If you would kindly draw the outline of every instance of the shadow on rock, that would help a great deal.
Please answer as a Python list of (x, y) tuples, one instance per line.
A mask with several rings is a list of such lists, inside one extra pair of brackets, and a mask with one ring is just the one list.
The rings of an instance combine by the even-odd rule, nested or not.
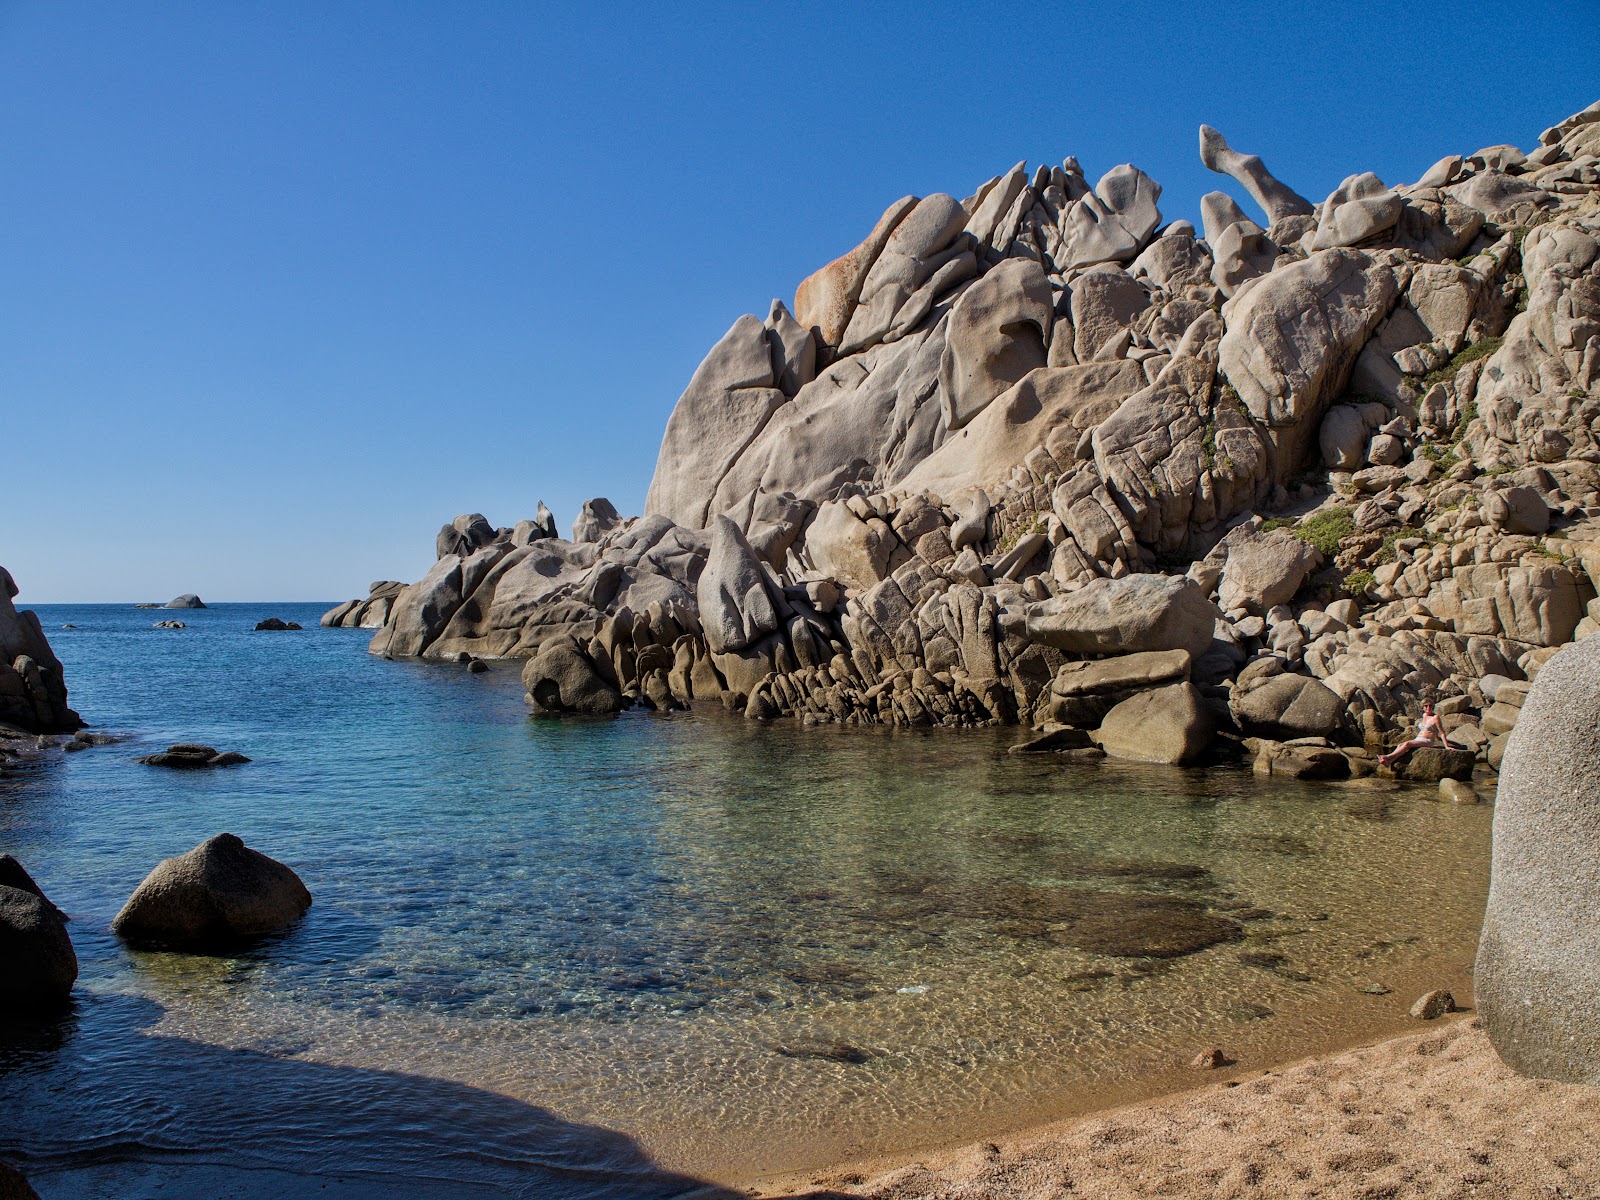
[(538, 1107), (462, 1084), (396, 1072), (319, 1064), (150, 1034), (164, 1010), (150, 1001), (122, 996), (81, 997), (73, 1013), (56, 1023), (0, 1026), (0, 1156), (19, 1167), (44, 1195), (116, 1195), (122, 1198), (207, 1194), (270, 1200), (301, 1193), (336, 1198), (537, 1197), (541, 1200), (734, 1200), (738, 1193), (657, 1167), (634, 1141), (618, 1132), (566, 1121)]

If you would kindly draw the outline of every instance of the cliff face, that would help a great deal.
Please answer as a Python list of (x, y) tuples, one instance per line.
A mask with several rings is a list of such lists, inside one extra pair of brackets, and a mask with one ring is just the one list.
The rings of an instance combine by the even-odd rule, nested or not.
[[(1126, 164), (1090, 183), (1075, 160), (1030, 171), (1021, 163), (962, 202), (944, 195), (897, 200), (860, 245), (802, 282), (793, 304), (739, 319), (701, 364), (670, 417), (643, 518), (621, 521), (603, 500), (589, 504), (568, 542), (547, 516), (498, 531), (474, 514), (441, 531), (437, 567), (393, 596), (372, 649), (388, 654), (531, 656), (529, 694), (564, 708), (554, 674), (656, 706), (715, 695), (758, 716), (801, 711), (820, 719), (955, 722), (1060, 718), (1062, 666), (1085, 655), (1186, 651), (1185, 676), (1219, 720), (1238, 720), (1245, 695), (1281, 672), (1319, 681), (1371, 727), (1426, 691), (1467, 696), (1482, 675), (1522, 676), (1556, 645), (1592, 631), (1600, 512), (1600, 104), (1546, 131), (1531, 154), (1506, 145), (1444, 158), (1409, 187), (1357, 173), (1315, 206), (1203, 126), (1200, 155), (1261, 207), (1257, 222), (1223, 191), (1204, 197), (1202, 231), (1160, 219), (1158, 183)], [(1163, 645), (1119, 642), (1112, 610), (1167, 601), (1121, 581), (1155, 573), (1182, 575), (1192, 593)]]
[(17, 610), (12, 601), (19, 591), (9, 572), (0, 566), (0, 723), (13, 725), (33, 733), (72, 732), (82, 727), (83, 721), (67, 706), (67, 692), (62, 668), (47, 642), (35, 612)]

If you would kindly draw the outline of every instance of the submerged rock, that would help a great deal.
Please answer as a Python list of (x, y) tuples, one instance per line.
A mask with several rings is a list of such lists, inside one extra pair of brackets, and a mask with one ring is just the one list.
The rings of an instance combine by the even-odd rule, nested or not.
[(217, 948), (282, 930), (302, 917), (312, 903), (311, 895), (293, 869), (246, 846), (236, 835), (225, 833), (209, 839), (185, 854), (164, 860), (142, 882), (113, 921), (113, 931), (132, 944), (196, 950)]
[(231, 766), (251, 762), (248, 757), (233, 751), (219, 752), (213, 747), (197, 744), (180, 743), (170, 746), (167, 750), (153, 754), (139, 757), (136, 761), (143, 764), (183, 769), (190, 769)]

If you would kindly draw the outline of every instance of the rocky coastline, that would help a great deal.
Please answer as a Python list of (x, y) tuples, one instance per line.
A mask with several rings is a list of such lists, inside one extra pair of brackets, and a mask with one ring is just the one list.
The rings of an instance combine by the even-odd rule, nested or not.
[[(715, 699), (754, 718), (931, 725), (1015, 723), (1088, 734), (1056, 743), (1176, 763), (1247, 752), (1262, 773), (1317, 777), (1370, 772), (1375, 751), (1398, 740), (1422, 698), (1436, 699), (1453, 743), (1496, 767), (1528, 683), (1559, 646), (1600, 629), (1600, 103), (1544, 131), (1531, 153), (1506, 145), (1446, 156), (1410, 186), (1356, 173), (1315, 206), (1203, 126), (1200, 155), (1261, 207), (1256, 221), (1222, 190), (1203, 198), (1203, 229), (1160, 219), (1158, 183), (1126, 163), (1090, 184), (1077, 161), (999, 174), (964, 201), (943, 195), (897, 200), (860, 245), (803, 281), (792, 305), (740, 318), (702, 362), (669, 419), (643, 517), (622, 519), (606, 500), (590, 500), (565, 539), (547, 509), (508, 528), (469, 513), (440, 530), (435, 567), (409, 586), (387, 581), (323, 617), (324, 625), (374, 627), (373, 653), (435, 659), (524, 658), (528, 703), (548, 711), (600, 713)], [(1419, 768), (1424, 777), (1464, 774), (1453, 758)]]
[[(63, 669), (50, 646), (35, 612), (15, 609), (14, 600), (19, 590), (9, 571), (0, 566), (0, 771), (10, 763), (36, 758), (64, 735), (80, 731), (85, 723), (67, 704), (67, 689)], [(82, 746), (90, 741), (86, 735), (69, 744)]]

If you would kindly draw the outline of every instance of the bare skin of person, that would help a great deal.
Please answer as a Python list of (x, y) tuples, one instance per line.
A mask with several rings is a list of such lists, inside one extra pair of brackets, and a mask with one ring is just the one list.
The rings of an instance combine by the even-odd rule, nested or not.
[(1434, 706), (1431, 701), (1424, 703), (1423, 716), (1418, 729), (1418, 736), (1403, 743), (1378, 759), (1379, 763), (1386, 766), (1391, 765), (1416, 749), (1426, 747), (1449, 747), (1440, 718), (1435, 715)]

